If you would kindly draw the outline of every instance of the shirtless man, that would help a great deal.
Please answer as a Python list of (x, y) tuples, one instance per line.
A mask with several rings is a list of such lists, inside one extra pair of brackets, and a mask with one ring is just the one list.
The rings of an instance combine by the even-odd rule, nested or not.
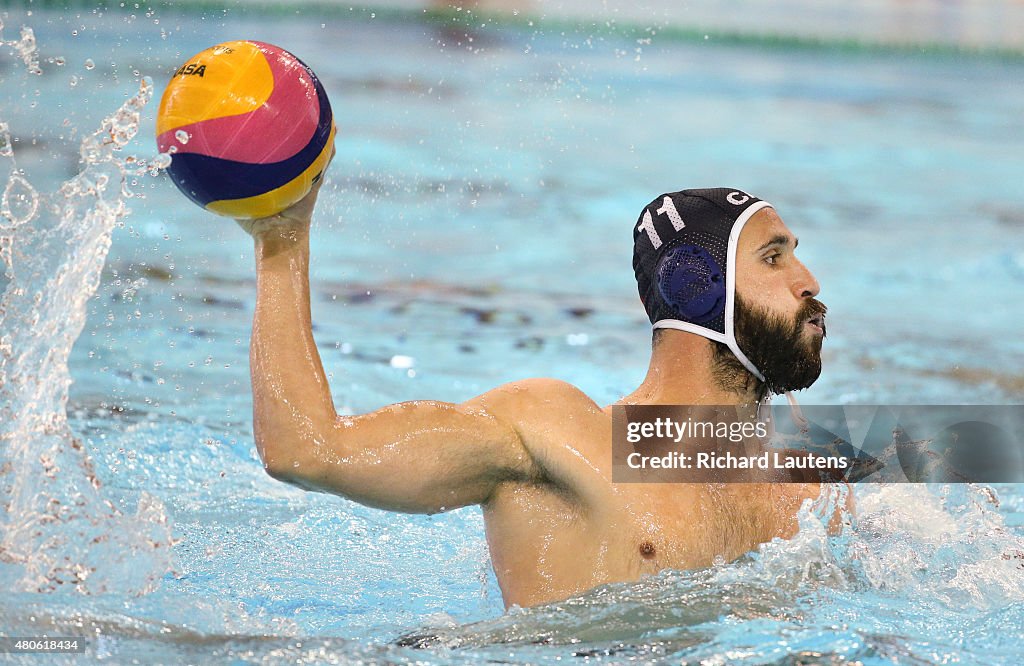
[[(481, 504), (492, 560), (505, 605), (527, 606), (563, 599), (604, 583), (635, 580), (666, 568), (685, 569), (707, 566), (720, 557), (731, 560), (776, 537), (789, 538), (797, 532), (796, 514), (803, 499), (819, 497), (819, 484), (612, 483), (612, 408), (597, 405), (575, 386), (553, 379), (528, 379), (507, 384), (459, 404), (423, 400), (392, 405), (366, 415), (338, 416), (312, 334), (308, 270), (310, 221), (317, 194), (316, 188), (304, 200), (274, 218), (240, 223), (255, 239), (258, 290), (251, 345), (255, 443), (269, 475), (308, 490), (337, 494), (369, 506), (401, 512), (432, 513)], [(644, 382), (618, 404), (755, 405), (770, 394), (810, 386), (819, 374), (825, 307), (815, 299), (820, 285), (794, 254), (797, 241), (770, 205), (735, 189), (689, 190), (659, 197), (645, 208), (634, 230), (634, 265), (643, 301), (655, 330), (650, 366)]]

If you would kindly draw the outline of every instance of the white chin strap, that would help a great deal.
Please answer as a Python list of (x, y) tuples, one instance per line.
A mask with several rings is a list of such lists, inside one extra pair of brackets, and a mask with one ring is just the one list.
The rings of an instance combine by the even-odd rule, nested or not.
[[(665, 319), (654, 322), (653, 329), (671, 329), (689, 332), (719, 342), (726, 344), (743, 366), (760, 381), (765, 382), (764, 376), (742, 351), (736, 341), (732, 326), (731, 307), (727, 304), (726, 317), (726, 333), (722, 334), (692, 323), (671, 319)], [(731, 301), (731, 297), (726, 300)]]
[[(764, 376), (741, 350), (736, 342), (730, 321), (727, 327), (727, 336), (690, 323), (677, 320), (667, 319), (660, 320), (652, 326), (656, 329), (672, 329), (690, 332), (715, 341), (725, 343), (744, 367), (760, 381), (765, 382)], [(794, 423), (801, 432), (806, 433), (809, 429), (809, 422), (803, 414), (795, 397), (790, 391), (785, 391), (784, 394), (791, 408), (791, 416)], [(766, 404), (770, 399), (770, 395), (763, 400)]]
[(791, 408), (791, 417), (794, 423), (802, 433), (807, 433), (809, 430), (809, 421), (803, 414), (797, 401), (790, 391), (786, 391), (784, 394)]

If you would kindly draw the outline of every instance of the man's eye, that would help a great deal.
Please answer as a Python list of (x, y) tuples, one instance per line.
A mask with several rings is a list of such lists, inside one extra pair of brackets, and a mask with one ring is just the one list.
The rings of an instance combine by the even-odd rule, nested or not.
[(776, 265), (778, 259), (781, 255), (779, 253), (776, 253), (765, 257), (764, 261), (770, 265)]

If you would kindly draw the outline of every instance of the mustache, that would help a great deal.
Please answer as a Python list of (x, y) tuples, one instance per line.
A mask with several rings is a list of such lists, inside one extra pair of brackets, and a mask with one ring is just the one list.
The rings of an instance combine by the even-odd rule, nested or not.
[(824, 334), (826, 332), (825, 327), (825, 316), (828, 310), (827, 306), (823, 303), (814, 298), (810, 298), (801, 306), (796, 314), (795, 318), (798, 325), (802, 324), (809, 319), (817, 317), (821, 317), (821, 326)]

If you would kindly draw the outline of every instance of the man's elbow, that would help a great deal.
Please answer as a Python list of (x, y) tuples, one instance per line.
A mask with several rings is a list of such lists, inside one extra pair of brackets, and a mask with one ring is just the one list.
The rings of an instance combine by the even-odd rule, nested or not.
[(264, 446), (257, 446), (263, 464), (264, 470), (272, 479), (302, 487), (302, 482), (309, 472), (308, 465), (304, 464), (293, 455), (285, 455), (271, 450)]
[(264, 459), (264, 471), (272, 478), (278, 481), (289, 483), (293, 482), (295, 478), (294, 470), (290, 470), (288, 466), (280, 463), (270, 463)]

